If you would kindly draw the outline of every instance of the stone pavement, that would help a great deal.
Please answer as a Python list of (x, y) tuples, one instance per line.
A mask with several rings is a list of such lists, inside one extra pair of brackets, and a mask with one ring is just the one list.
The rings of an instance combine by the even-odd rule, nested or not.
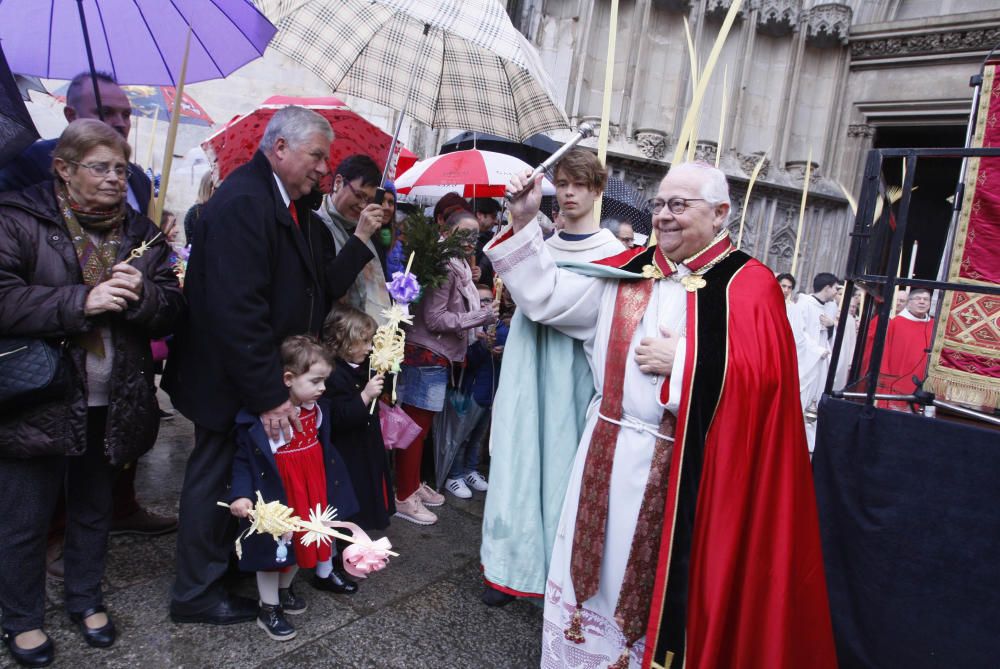
[[(270, 669), (318, 667), (435, 668), (491, 667), (524, 669), (539, 665), (541, 609), (528, 601), (518, 601), (497, 610), (485, 606), (478, 599), (481, 587), (477, 558), (484, 496), (480, 494), (465, 502), (449, 495), (437, 525), (425, 528), (395, 518), (387, 533), (400, 557), (393, 559), (385, 570), (361, 582), (359, 593), (349, 597), (317, 592), (309, 586), (310, 572), (299, 573), (296, 590), (309, 601), (307, 613), (291, 618), (299, 633), (295, 639), (284, 643), (272, 641), (254, 623), (223, 627), (172, 624), (168, 615), (168, 595), (173, 576), (176, 535), (154, 538), (128, 536), (112, 537), (105, 583), (106, 602), (119, 630), (119, 639), (110, 650), (87, 648), (63, 611), (61, 585), (49, 582), (46, 628), (56, 644), (57, 660), (53, 667), (102, 667), (127, 669), (258, 667)], [(157, 445), (141, 462), (137, 483), (142, 503), (157, 512), (175, 514), (186, 458), (193, 442), (191, 424), (179, 415), (163, 424)], [(243, 579), (236, 589), (243, 594), (256, 597), (254, 579)], [(0, 667), (15, 666), (5, 651), (0, 649)]]

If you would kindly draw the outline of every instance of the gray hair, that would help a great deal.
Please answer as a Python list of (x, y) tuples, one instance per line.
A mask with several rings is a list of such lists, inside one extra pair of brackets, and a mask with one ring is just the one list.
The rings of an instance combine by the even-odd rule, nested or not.
[(260, 143), (260, 149), (266, 153), (270, 153), (279, 138), (284, 138), (290, 146), (296, 146), (301, 144), (314, 134), (320, 133), (326, 136), (331, 144), (334, 139), (334, 133), (328, 121), (316, 112), (300, 106), (290, 105), (277, 111), (267, 125)]
[(631, 221), (627, 219), (621, 219), (613, 217), (602, 219), (600, 226), (607, 229), (617, 236), (621, 225), (624, 224), (632, 225)]
[(703, 161), (680, 163), (671, 167), (669, 173), (673, 174), (686, 173), (696, 173), (702, 182), (700, 193), (704, 200), (713, 206), (724, 204), (731, 206), (730, 194), (727, 179), (723, 171)]

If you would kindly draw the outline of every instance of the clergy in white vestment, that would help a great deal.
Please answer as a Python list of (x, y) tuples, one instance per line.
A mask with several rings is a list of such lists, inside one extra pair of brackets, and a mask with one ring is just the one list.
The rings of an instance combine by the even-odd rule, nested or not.
[(734, 247), (724, 228), (731, 208), (725, 173), (702, 162), (674, 165), (651, 202), (656, 246), (633, 249), (594, 263), (556, 264), (534, 219), (541, 197), (541, 181), (526, 174), (512, 181), (511, 223), (485, 249), (520, 308), (533, 321), (551, 326), (584, 343), (596, 389), (572, 470), (555, 539), (545, 592), (542, 667), (690, 667), (695, 669), (833, 667), (836, 663), (821, 552), (815, 498), (800, 412), (786, 409), (798, 403), (798, 381), (793, 341), (780, 291), (770, 270)]
[(861, 289), (856, 287), (851, 298), (848, 314), (842, 326), (838, 320), (837, 329), (844, 328), (844, 334), (833, 385), (834, 390), (844, 390), (848, 380), (848, 376), (856, 349), (857, 340), (858, 318), (857, 310), (860, 304)]
[(794, 306), (794, 313), (788, 317), (792, 325), (795, 342), (800, 389), (800, 399), (806, 425), (809, 453), (813, 451), (815, 435), (815, 420), (816, 412), (825, 384), (829, 367), (836, 321), (831, 317), (828, 308), (836, 296), (837, 286), (837, 276), (826, 272), (817, 274), (813, 281), (813, 292), (809, 294), (800, 294)]

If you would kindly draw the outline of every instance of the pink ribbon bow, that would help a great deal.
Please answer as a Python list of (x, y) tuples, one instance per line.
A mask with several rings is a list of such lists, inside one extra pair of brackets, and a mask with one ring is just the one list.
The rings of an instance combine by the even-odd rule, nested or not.
[(350, 530), (354, 539), (358, 543), (352, 543), (344, 549), (342, 557), (344, 569), (351, 575), (358, 578), (366, 578), (368, 574), (381, 570), (387, 565), (389, 557), (388, 551), (393, 547), (386, 536), (373, 542), (364, 531), (354, 523), (333, 521), (325, 524), (332, 527), (336, 527)]

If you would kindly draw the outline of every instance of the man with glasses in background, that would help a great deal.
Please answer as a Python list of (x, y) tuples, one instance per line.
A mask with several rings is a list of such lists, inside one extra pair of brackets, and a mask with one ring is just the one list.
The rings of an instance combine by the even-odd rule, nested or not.
[[(78, 119), (100, 119), (127, 140), (131, 129), (131, 105), (127, 96), (112, 76), (100, 72), (94, 76), (100, 94), (103, 119), (99, 113), (94, 91), (94, 83), (88, 71), (74, 77), (68, 86), (64, 114), (68, 123)], [(136, 499), (135, 480), (137, 462), (126, 464), (116, 480), (113, 495), (114, 516), (111, 534), (137, 534), (153, 536), (175, 531), (177, 524), (176, 518), (161, 516), (141, 507)], [(19, 190), (31, 185), (53, 179), (52, 153), (57, 143), (57, 138), (36, 141), (0, 170), (0, 191)], [(127, 202), (136, 211), (146, 214), (151, 197), (151, 182), (138, 165), (131, 164), (126, 168), (127, 184)], [(55, 578), (62, 578), (61, 542), (55, 542), (49, 552), (50, 560), (48, 573)], [(98, 177), (106, 175), (109, 165), (83, 165)]]
[(512, 180), (511, 226), (485, 248), (521, 312), (584, 342), (597, 390), (577, 452), (556, 536), (545, 594), (542, 665), (563, 666), (588, 658), (604, 666), (707, 666), (832, 667), (836, 664), (812, 479), (798, 403), (798, 381), (794, 345), (780, 290), (771, 270), (734, 247), (725, 228), (731, 207), (725, 173), (703, 162), (673, 165), (651, 203), (656, 244), (590, 263), (554, 263), (534, 219), (541, 200), (541, 181), (527, 173)]
[[(81, 117), (102, 120), (127, 140), (131, 129), (131, 105), (126, 94), (110, 75), (98, 72), (95, 77), (102, 102), (103, 120), (98, 112), (91, 74), (87, 72), (79, 74), (72, 79), (67, 90), (64, 114), (68, 123)], [(52, 178), (52, 153), (58, 139), (38, 140), (0, 170), (0, 191), (17, 190)], [(151, 194), (151, 182), (138, 165), (132, 164), (128, 179), (127, 202), (137, 211), (143, 213), (147, 212)]]
[(347, 157), (336, 167), (332, 193), (325, 196), (317, 212), (332, 235), (338, 255), (352, 236), (360, 238), (373, 254), (373, 259), (367, 263), (349, 290), (346, 299), (352, 305), (368, 314), (381, 325), (386, 320), (382, 312), (392, 305), (386, 286), (386, 279), (375, 243), (371, 238), (382, 226), (387, 211), (382, 205), (374, 203), (375, 193), (381, 182), (381, 171), (373, 159), (366, 155), (356, 154)]

